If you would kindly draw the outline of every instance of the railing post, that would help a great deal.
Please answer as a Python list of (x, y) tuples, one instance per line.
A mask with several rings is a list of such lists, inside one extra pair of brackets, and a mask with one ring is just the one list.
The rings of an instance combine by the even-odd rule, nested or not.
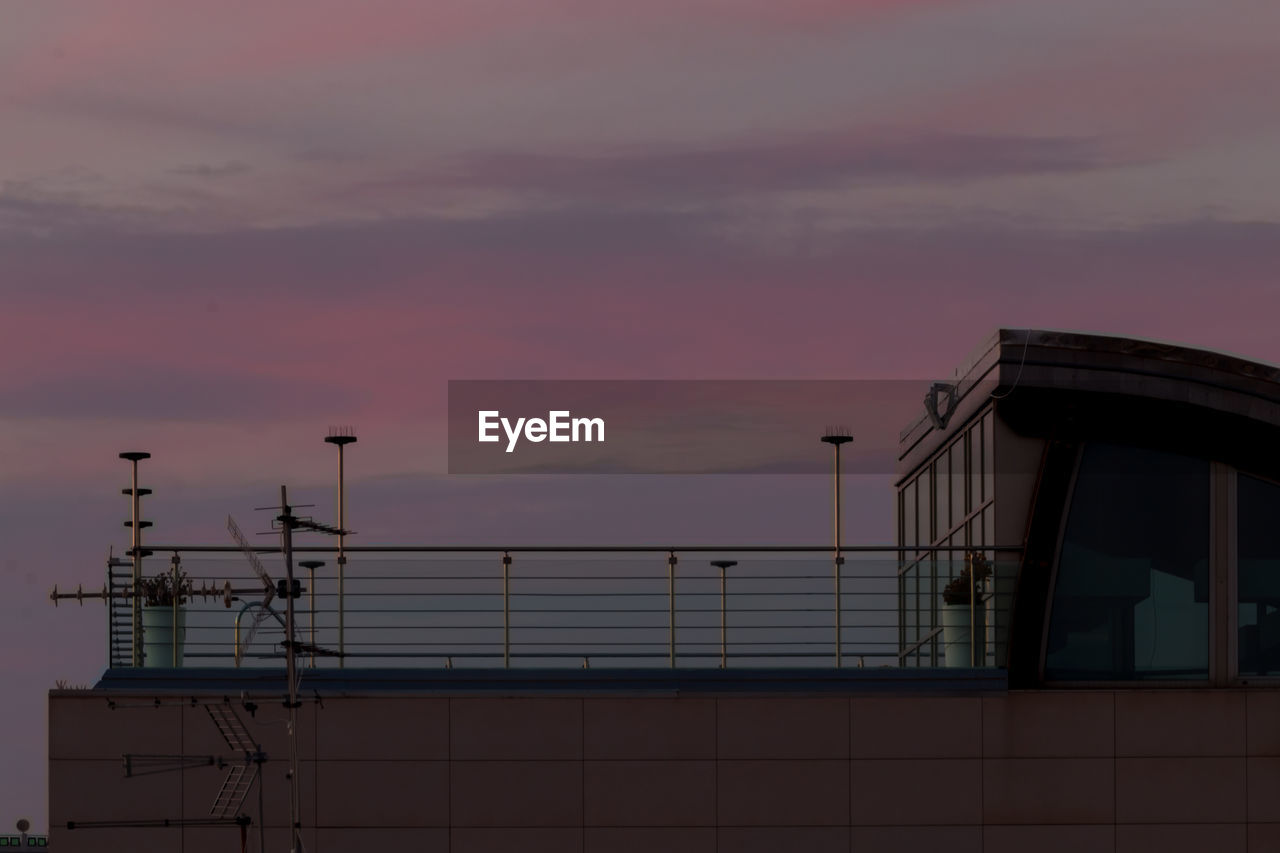
[(324, 562), (316, 560), (303, 560), (298, 564), (309, 571), (309, 585), (308, 589), (309, 601), (308, 618), (311, 650), (310, 655), (310, 664), (311, 668), (316, 668), (316, 604), (315, 573), (317, 569), (324, 566)]
[(669, 610), (669, 659), (670, 667), (674, 669), (676, 665), (676, 618), (675, 595), (675, 567), (677, 563), (677, 558), (674, 551), (670, 551), (668, 557), (668, 588)]
[(737, 564), (737, 561), (719, 560), (710, 564), (720, 569), (720, 624), (721, 656), (720, 665), (722, 669), (727, 667), (727, 621), (726, 570)]
[(176, 551), (171, 558), (173, 594), (171, 635), (172, 649), (172, 666), (176, 668), (180, 667), (179, 636), (178, 624), (179, 620), (180, 578), (180, 557)]
[(821, 441), (832, 445), (834, 450), (834, 590), (835, 666), (840, 669), (842, 663), (841, 588), (841, 571), (844, 561), (841, 551), (841, 482), (840, 449), (843, 444), (852, 442), (852, 436), (847, 434), (842, 428), (832, 427), (822, 436)]
[(970, 664), (971, 668), (976, 667), (976, 654), (977, 628), (975, 620), (976, 608), (976, 585), (975, 568), (972, 551), (965, 551), (965, 570), (968, 574), (969, 580), (969, 626)]
[(510, 566), (513, 560), (508, 552), (504, 551), (502, 560), (503, 570), (503, 650), (504, 668), (509, 668), (510, 664)]
[(837, 546), (837, 551), (834, 560), (834, 597), (835, 661), (836, 668), (840, 668), (842, 664), (842, 627), (841, 608), (842, 602), (841, 579), (841, 572), (844, 561)]
[(721, 614), (720, 613), (721, 653), (721, 661), (720, 665), (722, 669), (727, 667), (727, 630), (726, 607), (726, 567), (722, 566), (720, 570), (721, 577), (720, 582)]

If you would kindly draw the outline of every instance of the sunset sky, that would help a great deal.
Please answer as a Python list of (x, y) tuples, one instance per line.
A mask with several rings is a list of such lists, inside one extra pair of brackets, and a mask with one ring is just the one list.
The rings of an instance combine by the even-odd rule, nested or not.
[[(6, 688), (0, 827), (25, 814), (45, 827), (45, 696), (55, 678), (92, 683), (106, 664), (102, 605), (50, 607), (50, 586), (100, 586), (107, 546), (127, 547), (124, 450), (150, 450), (143, 482), (156, 490), (147, 510), (159, 539), (225, 544), (224, 516), (267, 503), (282, 481), (330, 512), (335, 458), (320, 439), (331, 424), (355, 424), (362, 441), (349, 451), (353, 521), (364, 542), (826, 542), (828, 482), (808, 477), (448, 477), (445, 473), (445, 383), (451, 379), (941, 379), (996, 327), (1069, 328), (1157, 338), (1280, 362), (1280, 108), (1280, 5), (1273, 0), (787, 0), (397, 0), (282, 2), (0, 1), (0, 576), (0, 668)], [(850, 482), (849, 541), (892, 541), (890, 478)]]

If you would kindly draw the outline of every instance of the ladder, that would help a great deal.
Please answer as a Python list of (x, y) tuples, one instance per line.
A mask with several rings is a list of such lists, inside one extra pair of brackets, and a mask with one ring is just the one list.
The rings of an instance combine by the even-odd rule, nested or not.
[(249, 765), (243, 764), (232, 765), (210, 810), (210, 816), (219, 819), (228, 818), (236, 816), (256, 778), (256, 773), (251, 773)]
[(249, 762), (261, 759), (259, 748), (241, 719), (229, 705), (211, 705), (204, 706), (213, 723), (230, 748), (243, 756), (243, 762), (231, 766), (210, 810), (210, 816), (219, 819), (233, 817), (237, 815), (249, 791), (258, 777), (258, 768)]
[(107, 579), (108, 591), (109, 668), (128, 667), (133, 666), (133, 625), (132, 602), (130, 598), (117, 594), (132, 586), (132, 567), (127, 563), (118, 566), (112, 558), (108, 565)]

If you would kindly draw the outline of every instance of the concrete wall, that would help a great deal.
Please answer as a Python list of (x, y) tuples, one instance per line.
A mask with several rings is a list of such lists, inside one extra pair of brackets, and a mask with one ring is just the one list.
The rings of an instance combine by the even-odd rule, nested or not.
[[(1280, 690), (1203, 690), (1027, 692), (978, 696), (720, 697), (529, 696), (510, 698), (391, 696), (328, 698), (300, 710), (303, 816), (308, 851), (380, 850), (626, 853), (630, 851), (842, 851), (1164, 851), (1280, 850)], [(206, 768), (124, 779), (121, 753), (229, 754), (203, 708), (178, 705), (147, 706), (155, 696), (114, 695), (118, 709), (108, 710), (106, 693), (54, 692), (50, 699), (50, 848), (68, 851), (238, 851), (237, 828), (64, 829), (64, 822), (204, 816), (226, 771)], [(249, 725), (271, 756), (265, 792), (269, 850), (287, 850), (287, 750), (280, 701), (266, 699)], [(257, 825), (250, 830), (250, 850), (257, 850)], [(246, 810), (257, 817), (256, 792)]]

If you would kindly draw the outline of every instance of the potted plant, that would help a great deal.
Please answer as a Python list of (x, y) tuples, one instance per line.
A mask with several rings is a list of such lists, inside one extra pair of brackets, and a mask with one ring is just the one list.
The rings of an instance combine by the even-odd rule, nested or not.
[[(965, 567), (959, 575), (951, 580), (943, 590), (942, 622), (945, 665), (949, 667), (969, 667), (981, 664), (985, 657), (985, 605), (982, 599), (983, 582), (991, 575), (991, 566), (980, 554), (970, 553), (967, 557)], [(971, 599), (971, 591), (976, 591), (976, 598)]]
[(140, 581), (138, 595), (142, 598), (143, 666), (167, 668), (182, 664), (185, 636), (185, 604), (192, 593), (192, 583), (185, 573), (166, 572)]

